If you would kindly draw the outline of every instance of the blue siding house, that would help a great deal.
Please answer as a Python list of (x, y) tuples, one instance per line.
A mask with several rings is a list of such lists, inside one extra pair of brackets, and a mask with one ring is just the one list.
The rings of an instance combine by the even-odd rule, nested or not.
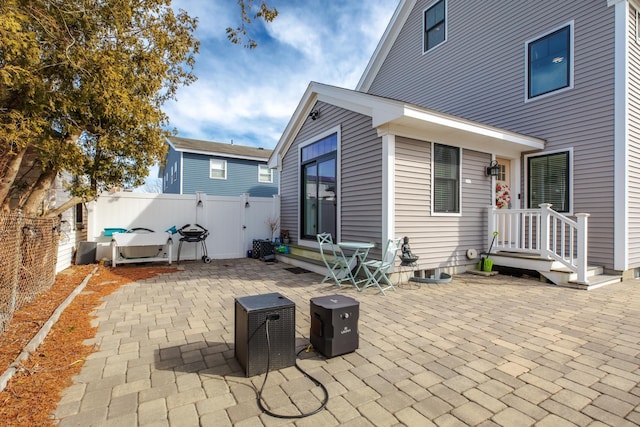
[(246, 193), (253, 197), (270, 197), (278, 193), (279, 184), (277, 171), (267, 166), (267, 161), (273, 150), (267, 149), (176, 137), (171, 137), (167, 139), (168, 148), (165, 164), (161, 171), (163, 193), (176, 194), (194, 194), (198, 192), (203, 192), (208, 195), (229, 196), (239, 196)]

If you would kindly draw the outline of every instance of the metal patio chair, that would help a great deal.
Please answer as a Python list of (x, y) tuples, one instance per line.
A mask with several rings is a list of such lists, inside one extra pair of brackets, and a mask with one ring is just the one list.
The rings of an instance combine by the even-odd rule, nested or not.
[(319, 246), (321, 256), (324, 263), (328, 270), (327, 274), (323, 279), (321, 283), (323, 283), (329, 279), (333, 279), (338, 286), (341, 287), (343, 282), (351, 282), (359, 290), (351, 271), (349, 264), (341, 249), (336, 245), (334, 243), (330, 233), (322, 233), (317, 235), (317, 239)]
[(364, 269), (368, 279), (362, 288), (363, 289), (373, 286), (377, 287), (384, 296), (385, 294), (385, 290), (391, 289), (396, 290), (391, 281), (387, 276), (387, 272), (393, 267), (397, 253), (402, 244), (402, 239), (389, 239), (384, 252), (382, 260), (373, 260), (365, 261), (364, 265)]

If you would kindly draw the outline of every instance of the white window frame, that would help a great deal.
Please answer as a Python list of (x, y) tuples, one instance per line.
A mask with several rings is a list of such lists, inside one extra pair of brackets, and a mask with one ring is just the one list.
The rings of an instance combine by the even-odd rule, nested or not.
[[(221, 159), (210, 159), (210, 176), (209, 174), (210, 179), (214, 179), (225, 180), (227, 179), (227, 160)], [(212, 173), (213, 169), (218, 170), (222, 170), (223, 172), (223, 176), (221, 177), (213, 176)], [(223, 166), (220, 168), (221, 167), (214, 168), (214, 164), (219, 162)]]
[[(454, 145), (439, 143), (432, 143), (431, 146), (431, 216), (441, 216), (458, 217), (462, 216), (463, 210), (462, 187), (462, 175), (463, 153), (463, 149)], [(435, 148), (436, 144), (450, 147), (457, 148), (459, 152), (458, 179), (458, 188), (459, 212), (436, 212), (435, 209)]]
[(174, 162), (173, 175), (172, 182), (178, 181), (177, 180), (177, 171), (178, 169), (177, 162), (178, 161)]
[[(524, 55), (525, 61), (524, 72), (525, 76), (524, 83), (524, 98), (525, 102), (529, 102), (548, 97), (573, 89), (574, 85), (574, 58), (575, 54), (574, 21), (572, 20), (556, 27), (540, 35), (526, 41), (524, 47)], [(555, 32), (565, 28), (565, 27), (569, 27), (569, 62), (569, 82), (568, 86), (556, 89), (549, 92), (531, 97), (529, 97), (529, 45)]]
[[(536, 209), (540, 206), (529, 206), (529, 177), (528, 172), (529, 164), (528, 159), (531, 157), (538, 157), (561, 153), (568, 153), (569, 158), (568, 163), (568, 167), (569, 183), (568, 187), (569, 195), (569, 205), (568, 212), (562, 212), (563, 215), (573, 216), (574, 196), (574, 176), (573, 172), (574, 168), (574, 158), (573, 147), (540, 152), (524, 155), (524, 194), (525, 196), (522, 201), (525, 208)], [(554, 209), (553, 205), (551, 208)]]
[[(448, 28), (448, 4), (447, 0), (435, 0), (428, 5), (422, 12), (422, 55), (433, 51), (442, 45), (447, 42)], [(441, 1), (444, 1), (444, 8), (445, 12), (444, 19), (444, 27), (445, 29), (444, 40), (430, 49), (427, 49), (426, 36), (426, 12)]]
[[(273, 183), (273, 169), (269, 168), (269, 166), (265, 164), (259, 164), (258, 167), (258, 182), (263, 183)], [(267, 169), (266, 170), (269, 174), (269, 178), (268, 180), (262, 179), (262, 175), (267, 173), (266, 172), (262, 172), (263, 169)]]
[(168, 173), (165, 172), (164, 177), (164, 189), (166, 190), (168, 187), (169, 182), (168, 181)]
[[(335, 241), (341, 241), (341, 153), (342, 140), (341, 139), (341, 125), (337, 125), (300, 143), (297, 150), (297, 194), (301, 196), (302, 188), (301, 164), (302, 162), (302, 149), (307, 146), (317, 142), (333, 134), (337, 134), (336, 163), (336, 189), (338, 197), (336, 211), (336, 230), (337, 235)], [(318, 248), (318, 243), (314, 240), (308, 240), (299, 238), (297, 245), (314, 248)], [(301, 216), (302, 208), (298, 201), (297, 208), (298, 228)]]

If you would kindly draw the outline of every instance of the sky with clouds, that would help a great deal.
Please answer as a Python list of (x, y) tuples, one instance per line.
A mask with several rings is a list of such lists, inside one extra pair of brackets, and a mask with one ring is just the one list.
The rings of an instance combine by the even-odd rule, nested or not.
[(236, 27), (240, 21), (240, 9), (235, 0), (173, 0), (173, 6), (184, 10), (199, 19), (196, 36), (202, 43), (195, 68), (198, 81), (179, 90), (176, 101), (164, 105), (172, 127), (177, 129), (179, 136), (190, 138), (269, 148), (274, 148), (310, 81), (314, 81), (354, 89), (400, 0), (269, 0), (267, 4), (278, 9), (279, 14), (275, 21), (265, 25), (260, 21), (250, 28), (259, 46), (252, 50), (231, 44), (226, 38), (226, 27)]

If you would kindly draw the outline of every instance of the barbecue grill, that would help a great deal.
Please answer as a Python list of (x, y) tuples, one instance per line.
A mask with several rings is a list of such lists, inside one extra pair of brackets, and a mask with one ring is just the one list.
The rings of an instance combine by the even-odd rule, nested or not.
[(177, 262), (179, 265), (181, 249), (183, 242), (194, 243), (200, 243), (203, 251), (202, 261), (207, 264), (211, 262), (211, 260), (208, 256), (207, 249), (205, 241), (209, 234), (208, 230), (198, 224), (187, 224), (176, 231), (182, 236), (178, 247)]

